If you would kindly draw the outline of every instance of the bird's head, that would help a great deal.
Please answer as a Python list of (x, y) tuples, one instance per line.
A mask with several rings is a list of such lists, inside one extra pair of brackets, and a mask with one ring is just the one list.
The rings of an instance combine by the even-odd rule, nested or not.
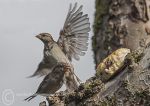
[(41, 33), (35, 36), (37, 37), (37, 38), (41, 40), (44, 44), (50, 43), (54, 41), (52, 37), (49, 33)]

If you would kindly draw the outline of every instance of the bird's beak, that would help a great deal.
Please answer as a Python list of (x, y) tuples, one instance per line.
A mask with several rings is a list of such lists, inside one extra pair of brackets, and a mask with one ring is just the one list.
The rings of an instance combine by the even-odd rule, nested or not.
[(36, 35), (35, 37), (40, 39), (42, 37), (40, 35)]

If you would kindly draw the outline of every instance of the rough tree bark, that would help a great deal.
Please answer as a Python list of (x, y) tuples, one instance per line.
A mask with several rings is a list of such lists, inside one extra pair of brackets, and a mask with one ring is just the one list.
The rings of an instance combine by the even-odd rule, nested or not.
[(149, 20), (150, 16), (150, 9), (149, 11), (150, 1), (148, 0), (96, 0), (96, 8), (95, 17), (94, 28), (93, 45), (94, 57), (96, 65), (109, 54), (113, 51), (121, 47), (125, 47), (130, 49), (133, 50), (137, 49), (139, 47), (144, 46), (148, 43), (150, 38), (149, 36), (150, 32), (149, 30), (150, 24)]
[[(123, 47), (131, 49), (133, 51), (127, 55), (124, 65), (127, 61), (128, 63), (127, 67), (122, 68), (120, 73), (119, 73), (110, 80), (106, 82), (102, 82), (98, 76), (94, 76), (88, 79), (85, 83), (80, 85), (76, 91), (66, 94), (61, 94), (63, 93), (56, 94), (52, 97), (46, 98), (50, 106), (65, 106), (63, 105), (70, 106), (132, 106), (150, 106), (150, 28), (150, 0), (96, 0), (96, 7), (94, 27), (93, 45), (94, 57), (96, 66), (113, 51), (119, 48)], [(42, 102), (39, 106), (46, 106), (46, 102)]]

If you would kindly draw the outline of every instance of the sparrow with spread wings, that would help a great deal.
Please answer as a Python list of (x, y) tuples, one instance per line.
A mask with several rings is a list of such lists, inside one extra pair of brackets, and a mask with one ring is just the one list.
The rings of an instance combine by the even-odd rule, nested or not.
[(71, 67), (71, 71), (68, 71), (64, 73), (64, 77), (66, 86), (68, 91), (70, 91), (75, 90), (78, 86), (79, 78), (75, 75), (73, 66), (71, 63), (72, 59), (78, 60), (81, 58), (78, 56), (83, 56), (85, 55), (85, 51), (87, 51), (88, 45), (88, 39), (89, 35), (90, 27), (89, 19), (87, 14), (83, 14), (82, 9), (83, 6), (81, 5), (78, 9), (77, 7), (77, 3), (74, 3), (76, 4), (72, 7), (71, 3), (70, 5), (69, 12), (68, 12), (63, 28), (60, 32), (60, 36), (57, 42), (53, 40), (53, 37), (48, 33), (41, 33), (38, 35), (36, 37), (41, 40), (44, 44), (44, 48), (43, 52), (44, 56), (42, 61), (39, 64), (37, 69), (33, 75), (30, 77), (39, 76), (45, 76), (52, 73), (52, 70), (60, 63), (66, 63)]

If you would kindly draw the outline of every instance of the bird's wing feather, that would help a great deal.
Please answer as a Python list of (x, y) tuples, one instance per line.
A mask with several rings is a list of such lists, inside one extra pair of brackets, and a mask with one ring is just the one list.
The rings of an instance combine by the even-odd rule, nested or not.
[(49, 53), (50, 51), (45, 49), (45, 46), (44, 48), (44, 54), (43, 59), (39, 64), (37, 69), (34, 73), (34, 74), (29, 77), (32, 77), (39, 76), (39, 77), (47, 75), (52, 71), (53, 67), (54, 66), (55, 66), (56, 61), (54, 57), (48, 54), (51, 54)]
[(64, 26), (63, 28), (60, 32), (60, 36), (57, 42), (60, 47), (61, 47), (63, 51), (70, 60), (72, 60), (73, 57), (75, 59), (78, 60), (81, 58), (78, 56), (82, 56), (85, 55), (85, 51), (87, 51), (89, 33), (88, 33), (90, 30), (90, 26), (89, 19), (87, 14), (83, 15), (82, 8), (83, 6), (81, 5), (77, 10), (77, 4), (76, 2), (73, 8), (72, 7), (71, 3), (70, 6), (65, 23), (64, 22)]
[(47, 61), (43, 61), (46, 59), (44, 58), (39, 64), (37, 69), (34, 73), (33, 75), (29, 76), (29, 78), (37, 76), (41, 77), (42, 76), (46, 75), (51, 72), (51, 68), (49, 64), (51, 64)]

